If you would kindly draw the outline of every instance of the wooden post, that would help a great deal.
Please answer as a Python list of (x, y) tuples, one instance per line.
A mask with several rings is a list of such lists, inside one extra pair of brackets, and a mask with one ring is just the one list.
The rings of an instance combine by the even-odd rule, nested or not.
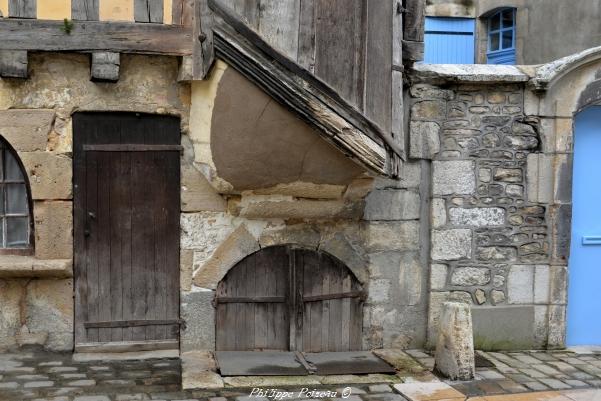
[(403, 59), (411, 62), (423, 60), (424, 21), (425, 17), (425, 0), (406, 0), (405, 7), (405, 13), (403, 35)]
[(37, 7), (36, 0), (9, 0), (8, 8), (9, 10), (9, 17), (22, 18), (36, 18), (37, 11)]
[(192, 24), (193, 8), (193, 0), (173, 0), (172, 5), (172, 23), (178, 25), (182, 25), (189, 26)]
[(134, 18), (136, 22), (163, 23), (163, 0), (134, 0)]
[(99, 20), (99, 5), (98, 0), (71, 0), (71, 16), (72, 20), (91, 21), (95, 21)]
[(192, 71), (193, 79), (198, 80), (204, 79), (208, 72), (214, 60), (213, 35), (213, 15), (211, 10), (209, 9), (208, 0), (194, 0), (193, 27), (193, 33), (192, 37), (193, 43), (193, 67)]

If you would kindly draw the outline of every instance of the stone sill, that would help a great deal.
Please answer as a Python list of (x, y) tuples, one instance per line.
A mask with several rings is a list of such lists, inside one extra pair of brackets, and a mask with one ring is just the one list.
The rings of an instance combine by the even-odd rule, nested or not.
[(424, 81), (440, 80), (446, 82), (473, 83), (517, 83), (530, 81), (529, 66), (498, 65), (476, 64), (415, 64), (411, 71), (412, 78), (417, 82)]
[(73, 277), (73, 267), (72, 260), (66, 259), (48, 260), (38, 259), (33, 256), (9, 255), (0, 255), (0, 278), (68, 278)]

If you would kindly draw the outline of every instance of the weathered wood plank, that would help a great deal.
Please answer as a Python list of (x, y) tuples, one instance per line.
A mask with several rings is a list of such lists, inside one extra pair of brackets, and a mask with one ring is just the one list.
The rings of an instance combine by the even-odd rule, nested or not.
[(299, 65), (313, 73), (315, 66), (315, 13), (314, 0), (300, 0), (299, 24), (298, 43), (298, 52), (297, 61)]
[(253, 29), (258, 30), (259, 26), (260, 14), (260, 0), (219, 0), (221, 4), (229, 7), (233, 9), (238, 15), (242, 17), (247, 24)]
[(192, 54), (192, 33), (190, 29), (179, 25), (149, 24), (138, 24), (115, 22), (100, 22), (94, 21), (82, 22), (74, 21), (71, 33), (67, 35), (60, 28), (65, 24), (61, 21), (5, 19), (0, 21), (0, 50), (74, 51), (100, 51), (175, 55), (183, 56)]
[(288, 57), (293, 60), (297, 60), (299, 35), (299, 22), (300, 0), (261, 0), (260, 7), (260, 17), (258, 30), (261, 36), (272, 46)]
[(20, 18), (36, 18), (37, 14), (37, 0), (9, 0), (8, 5), (9, 17)]
[(386, 132), (391, 132), (392, 96), (391, 86), (392, 74), (392, 9), (388, 1), (376, 0), (368, 0), (366, 47), (365, 68), (364, 109), (365, 115), (376, 123)]
[(0, 77), (21, 78), (27, 78), (28, 74), (28, 56), (27, 51), (19, 50), (0, 50)]
[(204, 79), (208, 72), (214, 61), (213, 32), (213, 26), (214, 22), (213, 13), (210, 9), (208, 4), (208, 0), (194, 0), (193, 38), (193, 79), (197, 80)]
[(403, 92), (403, 73), (395, 70), (392, 73), (392, 120), (391, 129), (394, 140), (398, 143), (399, 148), (403, 150), (403, 154), (399, 155), (404, 161), (406, 157), (404, 152), (405, 148), (404, 123)]
[(188, 26), (192, 26), (193, 10), (193, 0), (172, 0), (172, 24), (179, 25)]
[(95, 21), (99, 20), (99, 0), (71, 0), (71, 19), (75, 21)]
[(136, 22), (157, 23), (163, 23), (163, 12), (164, 0), (134, 0), (134, 19)]
[(401, 0), (394, 0), (391, 2), (392, 8), (392, 62), (393, 66), (403, 66), (402, 51), (403, 27), (403, 11), (402, 4)]
[(315, 13), (320, 17), (316, 19), (315, 28), (316, 43), (315, 62), (315, 74), (326, 82), (351, 104), (360, 109), (362, 108), (363, 92), (364, 60), (363, 42), (364, 32), (365, 9), (363, 1), (331, 0), (315, 0)]
[[(369, 169), (386, 175), (386, 153), (383, 147), (383, 139), (395, 146), (390, 135), (385, 133), (345, 101), (334, 91), (293, 62), (270, 48), (260, 37), (245, 26), (237, 26), (239, 30), (247, 29), (244, 35), (252, 37), (252, 45), (226, 24), (219, 24), (216, 28), (215, 42), (219, 57), (227, 62), (281, 103), (292, 110), (303, 119), (320, 130), (324, 134), (324, 138), (341, 149), (352, 158)], [(272, 57), (265, 57), (266, 52)], [(232, 23), (238, 21), (234, 17)]]
[(120, 54), (111, 52), (92, 52), (91, 73), (91, 80), (96, 81), (102, 81), (115, 82), (119, 80), (120, 60)]
[(403, 40), (402, 42), (403, 48), (403, 52), (402, 56), (404, 60), (411, 62), (419, 61), (423, 60), (424, 54), (424, 43), (420, 41)]
[(426, 0), (406, 0), (405, 7), (404, 29), (403, 38), (405, 40), (423, 42), (424, 36), (425, 6)]

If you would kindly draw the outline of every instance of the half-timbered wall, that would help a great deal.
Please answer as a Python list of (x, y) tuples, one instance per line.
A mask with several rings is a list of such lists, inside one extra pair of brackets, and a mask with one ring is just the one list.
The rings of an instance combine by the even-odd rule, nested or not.
[(0, 0), (0, 14), (5, 17), (46, 19), (51, 20), (62, 20), (66, 18), (74, 20), (85, 20), (146, 22), (170, 24), (183, 24), (181, 18), (184, 0), (54, 0), (50, 1), (42, 0)]

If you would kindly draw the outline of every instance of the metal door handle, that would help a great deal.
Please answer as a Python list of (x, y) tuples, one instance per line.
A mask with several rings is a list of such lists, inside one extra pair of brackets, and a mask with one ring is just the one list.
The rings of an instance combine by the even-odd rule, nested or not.
[(91, 233), (90, 220), (94, 220), (97, 218), (96, 217), (95, 213), (91, 212), (89, 212), (87, 213), (88, 217), (85, 221), (84, 234), (85, 237), (89, 237)]

